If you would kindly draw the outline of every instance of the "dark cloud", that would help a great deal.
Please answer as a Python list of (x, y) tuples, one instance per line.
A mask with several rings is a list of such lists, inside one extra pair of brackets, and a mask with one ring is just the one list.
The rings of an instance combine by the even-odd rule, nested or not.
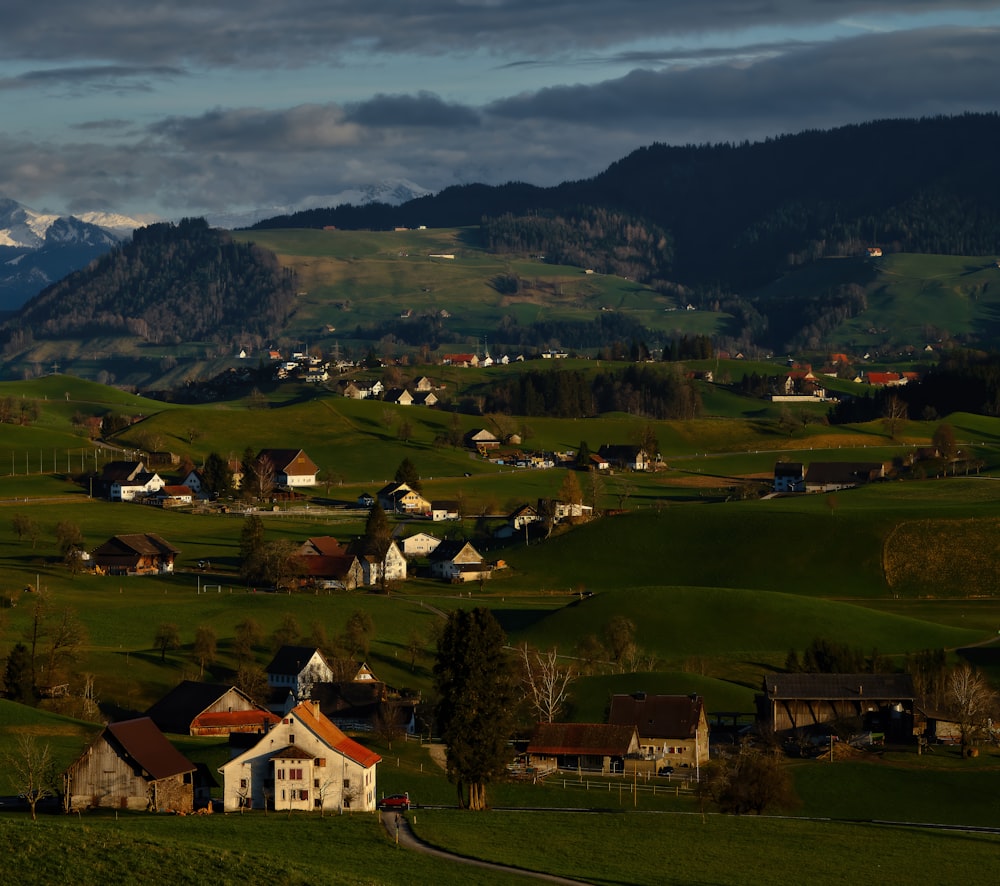
[(480, 121), (479, 115), (475, 110), (459, 104), (447, 103), (429, 92), (423, 91), (414, 96), (378, 94), (364, 102), (347, 105), (347, 120), (366, 126), (383, 127), (465, 127), (478, 125)]
[(624, 77), (593, 85), (559, 86), (494, 102), (485, 109), (487, 114), (510, 119), (546, 121), (603, 121), (607, 125), (636, 127), (650, 132), (650, 126), (659, 124), (662, 134), (713, 125), (719, 139), (742, 138), (751, 129), (759, 135), (816, 125), (829, 126), (881, 116), (911, 116), (948, 111), (995, 109), (1000, 103), (1000, 91), (983, 85), (1000, 83), (1000, 29), (939, 29), (871, 35), (810, 47), (749, 64), (702, 65), (686, 69), (636, 70)]
[(0, 51), (7, 59), (102, 59), (151, 64), (195, 60), (202, 64), (259, 67), (265, 65), (291, 66), (323, 60), (331, 61), (346, 51), (409, 53), (470, 52), (477, 49), (551, 57), (643, 39), (720, 31), (735, 32), (757, 27), (784, 27), (840, 20), (855, 15), (895, 15), (903, 12), (996, 9), (996, 0), (862, 0), (771, 0), (759, 4), (740, 0), (676, 0), (667, 4), (641, 0), (494, 0), (478, 2), (467, 0), (385, 0), (377, 4), (360, 4), (352, 0), (283, 0), (214, 0), (148, 5), (115, 0), (92, 0), (88, 3), (51, 0), (44, 4), (17, 4), (5, 12), (0, 38)]
[(180, 68), (164, 66), (93, 65), (95, 66), (64, 67), (29, 71), (15, 76), (0, 79), (0, 89), (19, 89), (39, 87), (66, 87), (77, 88), (88, 85), (138, 88), (147, 88), (150, 80), (171, 79), (186, 76), (186, 72)]

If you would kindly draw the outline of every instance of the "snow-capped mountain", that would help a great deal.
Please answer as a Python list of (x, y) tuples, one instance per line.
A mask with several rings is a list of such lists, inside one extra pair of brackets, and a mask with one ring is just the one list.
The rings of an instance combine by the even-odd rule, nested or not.
[(132, 233), (134, 229), (148, 223), (143, 220), (101, 213), (85, 213), (83, 217), (36, 211), (13, 200), (0, 197), (0, 310), (14, 310), (51, 283), (85, 266), (95, 258), (107, 252)]

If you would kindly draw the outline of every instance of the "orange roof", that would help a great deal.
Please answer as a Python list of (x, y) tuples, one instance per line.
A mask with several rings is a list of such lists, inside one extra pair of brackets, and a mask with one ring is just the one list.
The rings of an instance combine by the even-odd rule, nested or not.
[(367, 769), (381, 761), (380, 756), (347, 736), (319, 711), (318, 703), (304, 700), (288, 713), (294, 716), (332, 748)]

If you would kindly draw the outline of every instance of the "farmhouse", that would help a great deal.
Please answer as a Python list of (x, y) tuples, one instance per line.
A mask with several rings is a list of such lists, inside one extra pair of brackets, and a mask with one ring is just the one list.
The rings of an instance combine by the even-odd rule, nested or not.
[(454, 521), (459, 520), (461, 512), (460, 503), (454, 500), (433, 500), (431, 503), (431, 518), (433, 522)]
[(635, 727), (626, 725), (559, 723), (538, 723), (527, 748), (529, 765), (541, 769), (551, 768), (594, 771), (604, 774), (623, 772), (625, 759), (639, 753), (639, 738)]
[(418, 492), (405, 483), (401, 482), (391, 482), (378, 491), (377, 496), (379, 503), (386, 512), (394, 513), (429, 514), (431, 510), (431, 503)]
[(275, 481), (280, 485), (288, 487), (314, 486), (317, 482), (318, 467), (302, 449), (262, 449), (257, 456), (257, 460), (268, 459), (274, 467), (275, 475)]
[(401, 540), (402, 546), (402, 553), (407, 557), (413, 557), (424, 556), (430, 553), (440, 545), (441, 539), (428, 533), (423, 532), (419, 532)]
[(464, 438), (467, 445), (474, 449), (482, 450), (487, 449), (493, 449), (499, 447), (501, 441), (488, 429), (481, 428), (469, 431)]
[(114, 536), (91, 552), (91, 560), (96, 573), (114, 575), (136, 575), (167, 574), (173, 572), (174, 562), (180, 551), (156, 534), (130, 534)]
[(383, 573), (385, 582), (405, 581), (407, 573), (407, 567), (406, 560), (395, 541), (389, 543), (384, 557), (378, 557), (371, 554), (359, 555), (363, 576), (363, 584), (370, 587), (375, 587), (383, 580)]
[(627, 445), (613, 445), (605, 444), (600, 447), (598, 454), (609, 463), (612, 467), (636, 471), (647, 471), (652, 465), (652, 456), (639, 446)]
[(484, 561), (483, 557), (469, 542), (445, 540), (429, 556), (431, 576), (453, 582), (464, 582), (490, 578), (492, 567)]
[(157, 473), (149, 471), (143, 462), (114, 461), (106, 464), (102, 470), (101, 482), (110, 501), (130, 501), (161, 489), (165, 484)]
[(291, 645), (284, 645), (278, 651), (265, 669), (270, 687), (274, 690), (278, 690), (275, 695), (283, 692), (282, 699), (290, 692), (295, 699), (308, 698), (313, 684), (319, 682), (331, 682), (333, 678), (332, 670), (320, 650), (314, 647)]
[(805, 475), (803, 463), (794, 462), (777, 462), (774, 468), (774, 483), (773, 487), (775, 493), (805, 492)]
[(861, 729), (883, 733), (893, 741), (912, 741), (915, 697), (912, 676), (908, 674), (770, 674), (764, 678), (762, 692), (756, 696), (758, 720), (768, 730), (779, 736), (787, 735), (797, 730), (809, 730), (843, 721), (856, 721)]
[(256, 703), (237, 687), (185, 680), (147, 710), (145, 715), (163, 732), (196, 736), (213, 735), (227, 735), (233, 733), (263, 733), (280, 719)]
[(224, 778), (224, 809), (228, 812), (246, 808), (307, 811), (319, 809), (330, 810), (373, 811), (376, 806), (376, 768), (381, 758), (347, 736), (321, 713), (318, 702), (303, 701), (292, 709), (252, 747), (240, 753), (218, 769)]
[(185, 506), (193, 503), (194, 493), (187, 485), (165, 485), (159, 490), (145, 497), (144, 502), (167, 508)]
[(856, 487), (877, 480), (885, 478), (885, 464), (865, 462), (819, 462), (810, 464), (805, 472), (804, 482), (805, 492), (827, 492)]
[(148, 716), (108, 725), (98, 737), (63, 774), (64, 806), (67, 811), (96, 807), (137, 810), (189, 812), (193, 810), (195, 766), (173, 747)]
[(639, 737), (640, 751), (647, 760), (666, 762), (676, 766), (693, 767), (704, 765), (709, 760), (709, 730), (702, 698), (696, 695), (649, 695), (640, 692), (633, 694), (617, 694), (612, 696), (608, 720), (611, 725), (635, 726)]

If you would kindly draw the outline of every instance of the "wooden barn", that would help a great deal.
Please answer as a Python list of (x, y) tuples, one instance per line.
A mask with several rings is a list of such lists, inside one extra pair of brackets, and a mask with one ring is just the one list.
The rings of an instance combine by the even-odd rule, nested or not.
[(63, 774), (64, 807), (67, 812), (92, 807), (136, 810), (192, 812), (194, 804), (194, 775), (197, 767), (173, 747), (149, 717), (109, 724), (99, 736)]
[(280, 718), (255, 702), (239, 689), (233, 686), (185, 680), (147, 710), (146, 715), (164, 732), (196, 736), (227, 735), (234, 733), (262, 733), (278, 722)]
[(94, 569), (98, 574), (121, 575), (143, 575), (172, 573), (175, 560), (180, 551), (159, 536), (151, 533), (116, 535), (90, 553)]
[(862, 729), (884, 734), (889, 741), (912, 741), (913, 734), (915, 693), (911, 674), (807, 674), (769, 674), (764, 679), (762, 692), (756, 696), (758, 719), (764, 727), (781, 737), (799, 730), (810, 731), (820, 727), (830, 728), (839, 723), (856, 722)]
[(634, 726), (599, 724), (555, 723), (539, 723), (527, 748), (529, 765), (541, 769), (555, 767), (559, 769), (597, 771), (606, 774), (624, 771), (625, 758), (636, 756), (639, 752), (638, 734)]

